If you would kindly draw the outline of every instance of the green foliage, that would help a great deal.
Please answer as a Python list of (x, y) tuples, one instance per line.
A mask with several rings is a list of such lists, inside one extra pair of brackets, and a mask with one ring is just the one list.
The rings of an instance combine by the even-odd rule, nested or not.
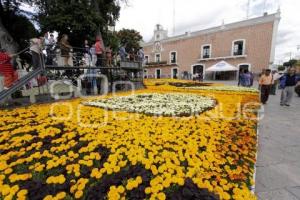
[(137, 50), (140, 46), (140, 44), (139, 44), (142, 39), (142, 37), (139, 32), (135, 31), (137, 30), (129, 29), (121, 29), (117, 34), (119, 38), (122, 45), (126, 44), (126, 48), (127, 52), (129, 52), (133, 49)]
[(295, 66), (296, 65), (298, 61), (294, 59), (291, 59), (290, 61), (283, 63), (283, 66), (288, 67)]
[(82, 46), (85, 39), (87, 39), (92, 42), (95, 42), (95, 37), (100, 30), (102, 34), (106, 35), (108, 25), (114, 25), (114, 22), (118, 19), (119, 15), (120, 7), (115, 0), (89, 0), (85, 1), (67, 0), (38, 0), (39, 4), (40, 12), (38, 18), (42, 31), (58, 31), (60, 35), (63, 34), (68, 34), (70, 38), (70, 43), (74, 46)]
[(109, 31), (108, 30), (107, 34), (104, 34), (103, 37), (105, 45), (106, 46), (110, 46), (113, 52), (118, 52), (118, 51), (120, 44), (120, 40), (117, 34), (117, 33)]
[(32, 38), (36, 37), (39, 33), (35, 28), (33, 24), (31, 23), (29, 19), (24, 16), (20, 15), (12, 15), (9, 22), (6, 26), (11, 35), (14, 39), (19, 45), (21, 49), (22, 49), (28, 46), (28, 42), (25, 41), (27, 41), (31, 38)]
[(285, 66), (278, 66), (278, 71), (283, 71), (287, 68)]
[(31, 38), (35, 37), (39, 34), (38, 32), (30, 20), (21, 13), (18, 6), (19, 6), (19, 1), (12, 1), (6, 0), (8, 1), (0, 1), (0, 16), (2, 23), (6, 29), (12, 37), (18, 44), (20, 48), (21, 49), (22, 49), (28, 46), (27, 40)]

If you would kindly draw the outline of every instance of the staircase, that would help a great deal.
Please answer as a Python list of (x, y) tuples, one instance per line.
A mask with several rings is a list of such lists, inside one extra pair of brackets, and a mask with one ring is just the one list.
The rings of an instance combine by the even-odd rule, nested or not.
[(8, 89), (4, 90), (0, 92), (0, 102), (6, 98), (7, 97), (11, 95), (18, 90), (32, 79), (43, 72), (45, 68), (41, 67), (36, 69), (35, 70), (28, 73), (28, 74), (21, 78), (16, 82)]

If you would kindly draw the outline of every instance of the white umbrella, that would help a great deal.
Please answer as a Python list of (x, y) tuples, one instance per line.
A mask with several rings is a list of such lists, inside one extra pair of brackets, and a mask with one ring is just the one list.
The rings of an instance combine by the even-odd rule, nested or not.
[(221, 61), (212, 66), (205, 70), (208, 71), (213, 72), (228, 71), (238, 71), (238, 68), (224, 61)]

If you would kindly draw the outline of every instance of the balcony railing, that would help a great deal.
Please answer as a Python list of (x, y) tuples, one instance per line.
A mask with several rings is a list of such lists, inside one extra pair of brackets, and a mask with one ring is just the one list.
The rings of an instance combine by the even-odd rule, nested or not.
[(167, 63), (167, 61), (161, 61), (157, 62), (150, 62), (146, 63), (146, 66), (161, 65), (166, 65)]

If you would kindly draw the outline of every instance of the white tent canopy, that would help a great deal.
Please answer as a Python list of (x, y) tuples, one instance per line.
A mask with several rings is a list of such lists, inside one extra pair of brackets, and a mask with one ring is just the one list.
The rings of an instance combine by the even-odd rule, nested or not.
[(238, 71), (238, 68), (224, 61), (221, 61), (212, 66), (205, 70), (207, 71), (214, 72), (229, 71)]

